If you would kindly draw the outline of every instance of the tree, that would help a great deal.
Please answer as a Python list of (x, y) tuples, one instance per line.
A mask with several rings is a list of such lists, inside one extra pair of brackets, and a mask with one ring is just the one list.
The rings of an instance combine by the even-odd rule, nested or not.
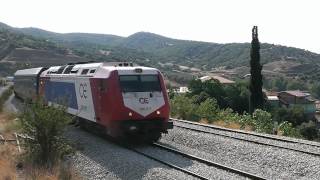
[(65, 142), (63, 135), (64, 130), (66, 126), (71, 120), (71, 116), (66, 114), (66, 108), (62, 106), (55, 107), (46, 105), (43, 100), (38, 100), (27, 107), (25, 109), (20, 116), (19, 120), (22, 128), (22, 132), (28, 136), (34, 139), (29, 141), (25, 144), (29, 157), (36, 165), (44, 165), (48, 167), (52, 167), (68, 150), (68, 146)]
[(252, 30), (252, 35), (251, 50), (250, 57), (251, 55), (250, 65), (251, 69), (250, 70), (251, 75), (249, 88), (250, 90), (250, 100), (249, 105), (250, 113), (253, 113), (255, 109), (262, 109), (264, 101), (263, 97), (262, 88), (263, 83), (262, 82), (262, 75), (261, 73), (262, 67), (260, 64), (260, 44), (258, 38), (258, 30), (257, 26), (254, 26)]

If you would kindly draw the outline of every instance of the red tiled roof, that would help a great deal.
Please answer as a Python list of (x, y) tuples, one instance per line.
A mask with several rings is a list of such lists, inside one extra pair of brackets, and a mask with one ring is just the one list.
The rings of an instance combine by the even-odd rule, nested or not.
[(309, 95), (311, 94), (300, 91), (281, 91), (288, 94), (289, 94), (293, 96), (300, 97), (304, 97), (311, 96)]

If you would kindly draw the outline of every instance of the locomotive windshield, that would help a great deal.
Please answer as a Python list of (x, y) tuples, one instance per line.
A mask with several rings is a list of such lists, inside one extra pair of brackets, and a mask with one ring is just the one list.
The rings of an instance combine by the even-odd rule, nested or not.
[(120, 85), (123, 92), (148, 92), (161, 91), (160, 81), (159, 80), (158, 75), (120, 75)]

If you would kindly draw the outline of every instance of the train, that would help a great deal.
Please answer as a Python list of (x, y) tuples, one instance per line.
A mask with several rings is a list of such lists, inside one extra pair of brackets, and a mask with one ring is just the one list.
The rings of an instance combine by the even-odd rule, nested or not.
[(81, 127), (96, 126), (105, 133), (113, 137), (133, 137), (153, 142), (158, 141), (162, 134), (173, 128), (173, 123), (169, 118), (170, 109), (167, 91), (162, 73), (158, 69), (154, 68), (135, 65), (131, 63), (116, 62), (110, 63), (103, 62), (99, 63), (73, 63), (61, 66), (43, 67), (24, 69), (16, 71), (14, 75), (14, 92), (16, 96), (25, 101), (30, 100), (34, 100), (39, 97), (44, 99), (47, 105), (52, 106), (62, 104), (66, 106), (66, 112), (76, 117), (78, 123)]

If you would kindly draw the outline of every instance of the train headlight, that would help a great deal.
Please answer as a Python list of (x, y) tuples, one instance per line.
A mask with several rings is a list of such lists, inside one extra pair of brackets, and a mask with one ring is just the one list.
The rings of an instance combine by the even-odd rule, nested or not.
[(134, 131), (138, 129), (137, 128), (136, 126), (130, 126), (129, 129), (130, 131)]
[(160, 111), (156, 111), (156, 114), (159, 115), (160, 115)]
[(127, 115), (132, 116), (132, 112), (128, 112), (130, 113)]

